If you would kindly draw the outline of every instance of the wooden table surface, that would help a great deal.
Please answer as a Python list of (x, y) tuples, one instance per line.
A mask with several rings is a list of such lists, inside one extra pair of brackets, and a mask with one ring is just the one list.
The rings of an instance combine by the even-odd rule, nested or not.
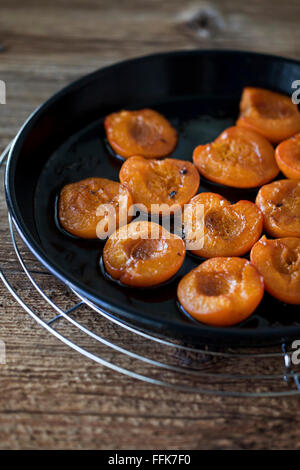
[[(7, 364), (0, 366), (0, 449), (89, 449), (275, 449), (300, 448), (300, 404), (298, 398), (225, 398), (177, 392), (147, 384), (128, 378), (92, 362), (66, 346), (34, 322), (16, 302), (1, 283), (0, 314), (0, 338), (6, 342)], [(3, 149), (33, 109), (69, 82), (95, 69), (122, 59), (160, 51), (195, 48), (230, 48), (269, 52), (300, 59), (299, 1), (266, 0), (238, 1), (167, 1), (156, 0), (119, 2), (115, 0), (53, 0), (46, 2), (39, 0), (0, 0), (0, 79), (7, 83), (7, 105), (0, 105), (0, 144)], [(13, 253), (8, 233), (5, 202), (1, 191), (0, 244), (0, 261), (7, 274), (24, 298), (43, 309), (39, 295), (26, 283)], [(26, 260), (31, 263), (33, 272), (48, 294), (60, 300), (61, 305), (68, 305), (69, 297), (56, 286), (56, 281), (36, 262), (28, 251), (23, 250)], [(108, 338), (115, 337), (115, 327), (107, 325), (105, 330)], [(122, 337), (123, 346), (130, 343), (125, 332)], [(123, 366), (131, 366), (131, 359), (123, 359)], [(140, 352), (143, 352), (143, 341), (139, 341)]]

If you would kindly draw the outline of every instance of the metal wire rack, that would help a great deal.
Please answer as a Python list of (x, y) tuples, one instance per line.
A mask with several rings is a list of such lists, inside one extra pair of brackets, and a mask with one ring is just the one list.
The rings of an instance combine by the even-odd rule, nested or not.
[[(144, 331), (136, 326), (128, 324), (110, 314), (52, 276), (47, 276), (47, 280), (52, 279), (54, 286), (51, 294), (47, 294), (47, 288), (35, 279), (34, 270), (23, 256), (24, 246), (17, 234), (12, 217), (8, 212), (8, 226), (15, 255), (15, 263), (22, 268), (23, 278), (22, 293), (8, 273), (1, 269), (0, 276), (7, 289), (27, 313), (50, 333), (77, 352), (100, 365), (105, 366), (115, 371), (151, 384), (168, 387), (179, 391), (201, 393), (224, 396), (253, 397), (295, 395), (300, 394), (300, 367), (292, 363), (292, 355), (295, 351), (285, 344), (274, 347), (263, 347), (247, 349), (228, 349), (211, 350), (206, 344), (198, 347), (188, 345), (178, 341)], [(30, 292), (35, 288), (40, 297), (38, 310), (30, 296), (24, 296), (24, 292)], [(4, 162), (10, 148), (9, 144), (0, 157), (0, 167)], [(59, 298), (69, 298), (70, 306), (59, 306)], [(128, 350), (128, 344), (133, 346)]]

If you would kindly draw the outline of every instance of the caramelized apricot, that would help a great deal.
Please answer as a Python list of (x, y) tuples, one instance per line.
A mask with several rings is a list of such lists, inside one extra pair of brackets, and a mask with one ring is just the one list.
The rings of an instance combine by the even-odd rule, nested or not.
[(200, 173), (210, 180), (219, 183), (229, 186), (243, 188), (257, 187), (275, 178), (279, 171), (274, 156), (274, 150), (270, 143), (262, 136), (248, 129), (244, 129), (239, 127), (230, 127), (221, 133), (220, 135), (214, 142), (196, 147), (193, 154), (193, 160)]
[(300, 133), (280, 143), (277, 147), (275, 151), (275, 157), (278, 165), (283, 174), (288, 178), (300, 180)]
[(234, 257), (228, 258), (218, 257), (207, 260), (183, 277), (179, 283), (177, 293), (179, 301), (183, 308), (194, 318), (199, 321), (209, 325), (220, 326), (229, 326), (234, 325), (244, 320), (251, 315), (261, 301), (264, 291), (263, 279), (254, 266), (246, 259)]
[(139, 221), (120, 228), (110, 236), (105, 245), (103, 253), (103, 259), (105, 267), (108, 273), (115, 279), (126, 285), (138, 287), (148, 287), (160, 284), (168, 280), (180, 269), (185, 257), (185, 246), (183, 240), (178, 236), (170, 233), (160, 225), (151, 222)]
[(136, 155), (140, 155), (146, 158), (160, 158), (168, 155), (175, 149), (177, 142), (177, 132), (171, 125), (167, 119), (159, 113), (150, 109), (142, 109), (135, 111), (120, 111), (109, 115), (105, 118), (104, 125), (108, 141), (115, 152), (122, 157), (127, 158)]
[[(64, 186), (60, 194), (58, 209), (59, 222), (66, 231), (76, 236), (89, 239), (105, 237), (105, 233), (109, 236), (109, 227), (111, 226), (113, 230), (121, 224), (127, 224), (131, 219), (128, 214), (129, 209), (133, 203), (130, 193), (126, 187), (117, 182), (102, 178), (89, 178)], [(112, 207), (114, 213), (108, 210), (108, 204)]]
[(237, 126), (249, 128), (259, 133), (269, 140), (273, 143), (277, 143), (292, 136), (294, 134), (300, 131), (300, 114), (297, 105), (293, 104), (291, 98), (282, 94), (267, 90), (258, 88), (246, 87), (243, 91), (240, 104), (240, 115), (237, 121)]
[(257, 194), (256, 203), (263, 213), (265, 230), (273, 237), (300, 237), (300, 181), (286, 179), (288, 180), (278, 180), (262, 187)]
[(263, 277), (266, 290), (274, 297), (284, 302), (291, 304), (300, 304), (300, 238), (282, 238), (269, 240), (264, 235), (253, 247), (251, 251), (251, 260)]
[[(173, 159), (155, 160), (148, 160), (138, 156), (134, 156), (124, 162), (121, 168), (119, 176), (121, 182), (127, 185), (132, 195), (134, 203), (138, 206), (144, 205), (148, 212), (165, 214), (169, 211), (174, 212), (180, 208), (194, 196), (198, 189), (200, 181), (200, 177), (197, 170), (191, 162)], [(164, 203), (165, 207), (153, 207), (153, 205), (163, 205)]]
[[(203, 245), (200, 249), (190, 250), (199, 256), (207, 258), (223, 256), (239, 256), (247, 253), (260, 236), (263, 228), (263, 217), (261, 212), (255, 204), (246, 200), (242, 200), (233, 205), (219, 194), (207, 192), (209, 193), (201, 193), (193, 197), (184, 211), (190, 211), (191, 218), (191, 222), (188, 228), (188, 233), (184, 230), (186, 238), (189, 239), (189, 231), (196, 233), (197, 230), (203, 229)], [(198, 205), (202, 205), (204, 212), (204, 221), (198, 221), (193, 216), (193, 212)]]

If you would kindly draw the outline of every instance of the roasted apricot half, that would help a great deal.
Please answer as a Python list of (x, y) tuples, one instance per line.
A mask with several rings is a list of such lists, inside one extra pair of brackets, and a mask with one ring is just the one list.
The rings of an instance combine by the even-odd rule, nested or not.
[(108, 141), (115, 152), (122, 157), (127, 158), (136, 155), (140, 155), (146, 158), (160, 158), (168, 155), (175, 149), (177, 142), (177, 132), (163, 115), (151, 109), (143, 109), (135, 111), (129, 111), (123, 110), (109, 115), (105, 118), (104, 125)]
[(61, 226), (68, 232), (76, 236), (89, 239), (96, 238), (104, 238), (110, 234), (110, 226), (112, 231), (120, 225), (128, 223), (131, 219), (128, 212), (133, 203), (130, 193), (126, 187), (117, 182), (102, 178), (92, 177), (64, 186), (60, 194), (58, 206), (58, 215)]
[(259, 304), (263, 296), (264, 290), (263, 278), (258, 272), (256, 268), (246, 259), (235, 257), (223, 258), (225, 257), (218, 257), (207, 260), (182, 278), (178, 286), (177, 294), (180, 303), (186, 312), (199, 321), (209, 325), (220, 326), (229, 326), (237, 324), (249, 317)]
[(113, 278), (126, 285), (137, 287), (148, 287), (160, 284), (168, 280), (180, 269), (185, 257), (185, 246), (183, 241), (179, 236), (172, 234), (158, 224), (144, 221), (138, 221), (120, 228), (108, 238), (103, 251), (103, 261), (108, 274)]
[(224, 130), (214, 142), (196, 147), (193, 154), (193, 160), (200, 173), (210, 180), (224, 185), (241, 188), (249, 188), (259, 186), (275, 178), (279, 171), (275, 160), (273, 147), (265, 138), (253, 131), (234, 126)]
[(275, 157), (278, 165), (283, 174), (288, 178), (292, 179), (296, 179), (300, 180), (300, 133), (280, 143), (276, 148), (275, 153)]
[(253, 247), (251, 251), (251, 261), (256, 267), (263, 277), (266, 291), (276, 298), (286, 303), (293, 304), (300, 304), (300, 239), (291, 237), (275, 239), (267, 239), (264, 235)]
[[(260, 237), (263, 227), (263, 216), (261, 212), (255, 204), (245, 199), (233, 204), (218, 194), (209, 192), (203, 192), (193, 197), (184, 211), (189, 211), (190, 219), (187, 229), (184, 223), (184, 232), (187, 239), (194, 238), (189, 236), (189, 232), (193, 233), (195, 238), (197, 230), (200, 236), (203, 229), (203, 244), (201, 248), (191, 251), (199, 256), (207, 258), (223, 256), (239, 256), (247, 253), (254, 244)], [(200, 204), (203, 208), (203, 220), (193, 217), (193, 213)]]
[(193, 197), (198, 189), (200, 181), (200, 177), (197, 170), (191, 162), (174, 159), (155, 160), (155, 159), (148, 160), (140, 156), (134, 156), (125, 161), (122, 166), (119, 175), (120, 181), (128, 187), (132, 195), (135, 204), (141, 208), (146, 208), (148, 212), (164, 214), (170, 212), (172, 213), (179, 209)]
[(293, 104), (291, 98), (282, 94), (260, 88), (246, 87), (243, 91), (240, 103), (240, 115), (237, 121), (238, 126), (249, 128), (259, 133), (269, 140), (273, 143), (277, 143), (292, 136), (294, 134), (300, 131), (300, 114), (297, 105)]
[(265, 230), (273, 237), (300, 237), (300, 181), (287, 179), (283, 180), (279, 180), (263, 186), (259, 191), (256, 198), (256, 203), (263, 213), (264, 223)]

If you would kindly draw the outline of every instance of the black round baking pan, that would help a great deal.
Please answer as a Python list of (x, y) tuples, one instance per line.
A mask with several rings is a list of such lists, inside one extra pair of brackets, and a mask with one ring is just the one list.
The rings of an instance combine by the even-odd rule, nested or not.
[[(122, 109), (153, 108), (164, 114), (178, 130), (179, 142), (171, 157), (190, 160), (195, 146), (212, 140), (225, 128), (234, 124), (238, 114), (239, 99), (244, 86), (255, 86), (290, 94), (292, 82), (300, 77), (300, 62), (274, 56), (247, 52), (216, 50), (193, 50), (158, 54), (126, 61), (99, 70), (73, 83), (52, 97), (35, 111), (22, 127), (13, 143), (8, 160), (5, 183), (8, 206), (20, 235), (31, 251), (48, 270), (83, 296), (99, 306), (111, 315), (116, 315), (126, 322), (138, 324), (144, 329), (179, 338), (190, 342), (238, 345), (271, 343), (300, 337), (300, 322), (299, 307), (283, 304), (266, 294), (254, 314), (243, 323), (229, 328), (210, 327), (194, 321), (177, 307), (176, 290), (179, 278), (200, 263), (195, 257), (187, 255), (183, 267), (171, 282), (154, 289), (137, 289), (127, 288), (107, 278), (101, 269), (102, 241), (80, 240), (63, 233), (56, 220), (56, 203), (59, 192), (65, 184), (91, 176), (99, 176), (117, 180), (121, 162), (110, 149), (105, 138), (103, 119), (108, 113)], [(242, 199), (254, 200), (257, 190), (232, 189), (210, 183), (202, 177), (200, 191), (216, 191), (233, 202)]]

